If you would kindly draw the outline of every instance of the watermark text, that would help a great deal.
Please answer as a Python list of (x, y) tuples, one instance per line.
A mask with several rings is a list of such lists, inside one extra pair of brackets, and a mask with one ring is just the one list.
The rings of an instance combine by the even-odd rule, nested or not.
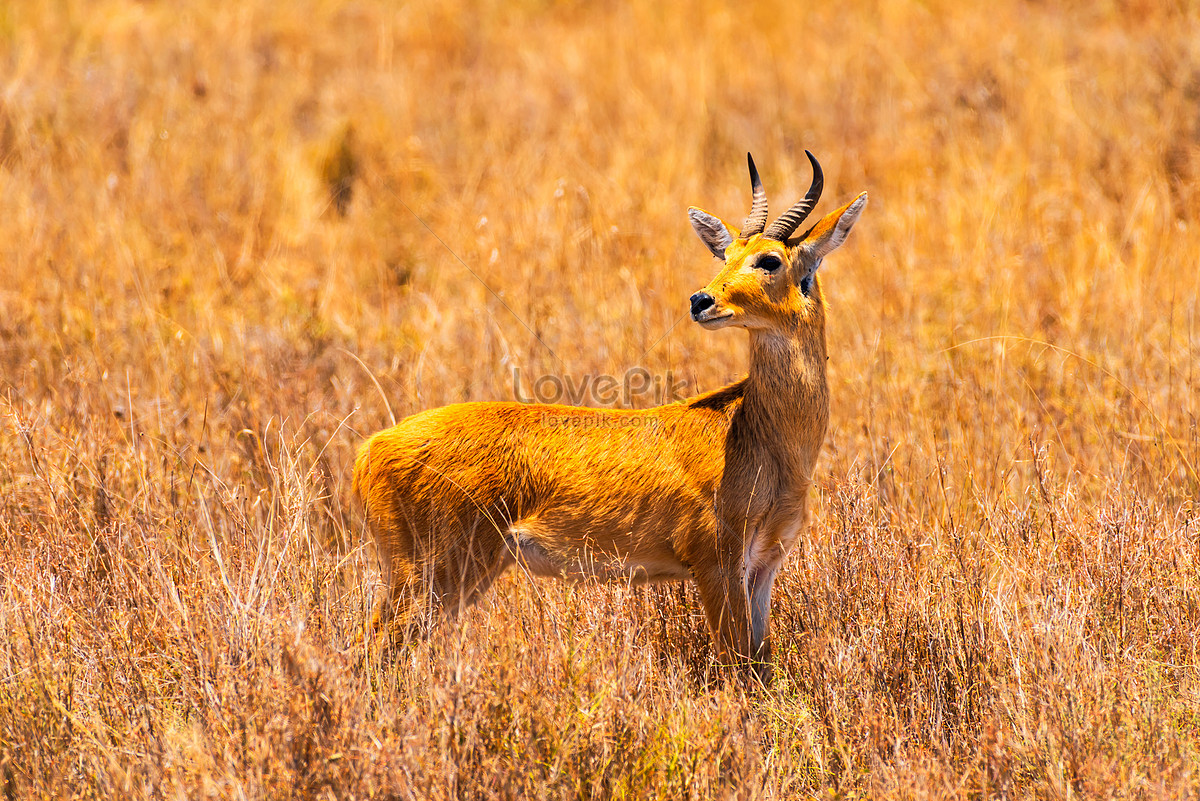
[(643, 367), (633, 367), (620, 376), (604, 374), (575, 376), (565, 375), (543, 375), (533, 378), (526, 377), (519, 368), (514, 368), (512, 375), (513, 398), (522, 403), (562, 404), (577, 406), (617, 406), (625, 408), (646, 405), (662, 405), (686, 399), (687, 381), (675, 377), (671, 371), (656, 375)]

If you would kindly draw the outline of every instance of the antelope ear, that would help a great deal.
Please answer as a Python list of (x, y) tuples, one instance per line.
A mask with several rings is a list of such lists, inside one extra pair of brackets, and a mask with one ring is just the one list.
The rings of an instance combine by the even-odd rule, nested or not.
[(867, 193), (863, 192), (856, 199), (823, 217), (815, 226), (806, 233), (799, 243), (810, 255), (810, 262), (815, 264), (844, 243), (851, 229), (859, 217), (867, 202)]
[(693, 227), (698, 235), (714, 256), (725, 261), (725, 251), (736, 237), (736, 232), (731, 229), (719, 218), (697, 207), (690, 207), (687, 212)]

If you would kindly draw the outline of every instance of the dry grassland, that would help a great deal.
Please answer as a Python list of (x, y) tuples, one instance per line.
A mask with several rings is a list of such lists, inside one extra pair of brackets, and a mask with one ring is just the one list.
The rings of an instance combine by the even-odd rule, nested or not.
[[(1200, 35), (1195, 2), (861, 2), (763, 5), (578, 3), (142, 2), (0, 3), (0, 788), (6, 797), (457, 798), (1194, 797), (1200, 790)], [(688, 299), (715, 271), (683, 212), (693, 203), (740, 221), (749, 204), (744, 152), (754, 151), (777, 212), (808, 187), (807, 146), (828, 174), (821, 214), (865, 189), (872, 200), (846, 246), (824, 265), (833, 413), (810, 526), (785, 567), (774, 610), (778, 686), (753, 694), (719, 678), (697, 600), (689, 587), (566, 586), (509, 575), (481, 605), (391, 662), (347, 656), (378, 582), (373, 553), (349, 500), (349, 470), (357, 443), (395, 416), (463, 399), (511, 399), (512, 377), (621, 375), (634, 366), (686, 381), (689, 394), (728, 383), (746, 368), (743, 334), (706, 332), (684, 319)]]

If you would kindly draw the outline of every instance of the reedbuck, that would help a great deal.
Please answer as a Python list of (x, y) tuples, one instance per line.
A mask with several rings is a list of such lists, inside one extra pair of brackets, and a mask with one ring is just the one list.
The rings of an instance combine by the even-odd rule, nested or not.
[(357, 453), (353, 483), (376, 543), (386, 590), (375, 611), (373, 629), (411, 624), (426, 610), (440, 609), (452, 614), (475, 602), (504, 571), (517, 564), (529, 575), (642, 581), (695, 580), (718, 651), (725, 660), (751, 667), (763, 682), (770, 682), (769, 611), (773, 580), (807, 518), (807, 497), (829, 416), (824, 302), (817, 272), (824, 258), (843, 243), (868, 200), (865, 192), (797, 237), (795, 231), (817, 203), (823, 186), (821, 167), (809, 152), (815, 177), (806, 196), (767, 228), (767, 199), (751, 157), (752, 208), (740, 231), (700, 208), (689, 209), (691, 223), (709, 250), (724, 263), (716, 278), (691, 297), (691, 318), (708, 330), (742, 326), (750, 334), (750, 367), (744, 380), (685, 401), (646, 410), (614, 410), (514, 403), (463, 403), (421, 412), (370, 438)]

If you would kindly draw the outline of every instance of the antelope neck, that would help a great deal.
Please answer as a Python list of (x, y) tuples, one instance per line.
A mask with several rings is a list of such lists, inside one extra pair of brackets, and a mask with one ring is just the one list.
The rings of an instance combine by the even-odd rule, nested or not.
[(823, 441), (828, 413), (828, 392), (826, 372), (827, 352), (823, 325), (809, 326), (801, 325), (787, 335), (752, 332), (750, 342), (750, 365), (743, 398), (742, 410), (750, 431), (761, 437), (761, 445), (785, 462), (792, 462), (789, 457), (812, 452)]

